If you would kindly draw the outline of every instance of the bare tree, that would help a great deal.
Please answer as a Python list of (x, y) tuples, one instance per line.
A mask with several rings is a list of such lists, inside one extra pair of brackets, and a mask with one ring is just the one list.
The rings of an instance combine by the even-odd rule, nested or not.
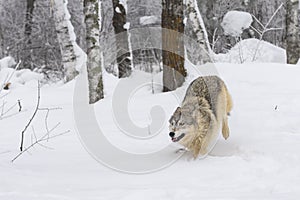
[(186, 71), (184, 67), (185, 58), (184, 57), (184, 43), (182, 35), (184, 33), (183, 12), (183, 0), (162, 0), (162, 35), (162, 45), (163, 77), (163, 91), (165, 92), (174, 90), (182, 85), (185, 79), (186, 75)]
[(299, 35), (299, 27), (298, 16), (299, 0), (287, 0), (286, 22), (286, 34), (287, 32), (286, 41), (287, 45), (286, 46), (287, 64), (295, 64), (298, 62), (300, 54)]
[(208, 39), (207, 32), (199, 10), (197, 1), (195, 0), (186, 0), (183, 2), (185, 2), (187, 9), (187, 15), (193, 29), (194, 34), (195, 33), (197, 45), (198, 53), (200, 55), (200, 59), (198, 62), (202, 64), (211, 61), (210, 57), (211, 49)]
[(86, 29), (86, 34), (87, 56), (87, 67), (89, 86), (89, 103), (91, 104), (96, 102), (104, 97), (103, 88), (102, 72), (101, 63), (101, 53), (99, 41), (99, 34), (100, 30), (99, 23), (99, 11), (101, 11), (98, 0), (84, 0), (84, 10)]
[(129, 49), (128, 36), (127, 30), (125, 26), (126, 22), (126, 10), (123, 4), (121, 4), (119, 0), (112, 0), (114, 11), (112, 22), (114, 29), (115, 34), (116, 36), (117, 56), (117, 60), (119, 75), (117, 77), (122, 78), (130, 76), (131, 72), (131, 57)]
[(78, 73), (76, 70), (76, 56), (74, 48), (75, 38), (71, 37), (71, 31), (73, 30), (70, 30), (72, 26), (70, 20), (70, 16), (68, 12), (67, 6), (68, 0), (53, 0), (52, 3), (53, 9), (53, 13), (55, 20), (55, 25), (58, 39), (62, 55), (62, 60), (64, 67), (65, 77), (65, 81), (67, 82), (73, 79)]

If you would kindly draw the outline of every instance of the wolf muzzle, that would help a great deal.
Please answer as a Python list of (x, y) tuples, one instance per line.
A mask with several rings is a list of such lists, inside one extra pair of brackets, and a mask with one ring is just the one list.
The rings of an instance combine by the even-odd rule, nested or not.
[(175, 136), (175, 133), (174, 132), (170, 132), (169, 135), (171, 138), (173, 142), (177, 142), (182, 139), (185, 135), (183, 132), (180, 136), (177, 137), (173, 137)]

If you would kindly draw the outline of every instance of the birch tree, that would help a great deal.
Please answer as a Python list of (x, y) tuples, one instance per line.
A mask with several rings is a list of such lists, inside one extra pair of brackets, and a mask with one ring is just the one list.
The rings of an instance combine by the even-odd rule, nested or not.
[(184, 67), (185, 58), (184, 57), (184, 43), (183, 36), (184, 32), (183, 13), (183, 0), (162, 0), (162, 45), (163, 77), (163, 91), (165, 92), (174, 90), (182, 85), (185, 79), (186, 75), (186, 71)]
[(99, 34), (100, 30), (99, 23), (99, 10), (101, 11), (98, 0), (84, 0), (84, 11), (86, 30), (86, 35), (87, 57), (87, 67), (89, 86), (89, 103), (91, 104), (96, 102), (104, 97), (103, 88), (102, 72), (101, 65), (101, 53), (99, 41)]
[(287, 0), (286, 20), (286, 34), (287, 32), (286, 41), (287, 45), (286, 46), (287, 64), (295, 64), (298, 62), (300, 54), (299, 35), (299, 27), (298, 16), (299, 0)]
[(72, 25), (70, 21), (70, 15), (67, 8), (68, 0), (52, 0), (53, 14), (54, 15), (56, 31), (61, 51), (62, 57), (62, 61), (64, 69), (65, 77), (65, 82), (67, 82), (73, 79), (78, 73), (76, 70), (76, 56), (75, 52), (74, 47), (76, 40), (75, 36), (71, 37)]
[(187, 11), (186, 9), (187, 16), (190, 20), (193, 30), (196, 36), (196, 41), (198, 45), (197, 47), (200, 47), (198, 52), (201, 56), (200, 59), (201, 57), (200, 63), (202, 64), (211, 61), (210, 57), (211, 49), (209, 43), (207, 34), (204, 23), (201, 16), (198, 6), (197, 0), (183, 0), (186, 5)]
[(125, 26), (126, 22), (126, 10), (125, 6), (121, 3), (120, 4), (120, 0), (112, 0), (114, 12), (112, 22), (114, 29), (115, 34), (116, 36), (117, 56), (116, 61), (117, 59), (118, 69), (119, 72), (117, 77), (122, 78), (130, 76), (131, 72), (131, 57), (129, 49), (128, 34), (127, 30)]

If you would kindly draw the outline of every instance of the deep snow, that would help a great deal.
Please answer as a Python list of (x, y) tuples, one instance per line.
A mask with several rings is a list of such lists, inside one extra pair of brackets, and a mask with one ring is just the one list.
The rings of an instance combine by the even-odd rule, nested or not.
[[(209, 156), (201, 160), (191, 160), (187, 154), (168, 168), (151, 174), (135, 175), (117, 172), (103, 166), (96, 161), (83, 149), (74, 127), (72, 104), (74, 81), (66, 85), (44, 85), (41, 90), (41, 107), (61, 107), (62, 110), (51, 111), (49, 117), (49, 125), (53, 126), (58, 122), (62, 122), (57, 132), (70, 129), (71, 133), (54, 139), (44, 144), (54, 149), (50, 150), (38, 146), (11, 164), (10, 160), (18, 153), (20, 134), (33, 112), (36, 102), (37, 84), (32, 81), (14, 88), (6, 97), (1, 99), (11, 105), (20, 98), (24, 111), (17, 115), (0, 121), (0, 200), (17, 199), (29, 200), (40, 199), (46, 200), (119, 199), (125, 200), (142, 199), (275, 199), (299, 199), (300, 195), (299, 187), (300, 183), (300, 129), (299, 125), (300, 105), (300, 68), (296, 66), (269, 63), (229, 64), (216, 64), (219, 75), (226, 83), (233, 97), (234, 103), (234, 108), (229, 121), (231, 133), (229, 139), (225, 142), (221, 137)], [(105, 73), (104, 77), (106, 98), (95, 105), (95, 110), (99, 121), (109, 140), (118, 147), (131, 152), (152, 152), (172, 142), (168, 139), (167, 119), (178, 105), (186, 87), (197, 75), (190, 74), (186, 84), (177, 91), (163, 94), (158, 92), (161, 74), (155, 76), (154, 81), (159, 83), (155, 87), (155, 94), (151, 94), (151, 86), (141, 87), (133, 96), (129, 105), (130, 114), (133, 121), (142, 126), (149, 124), (149, 111), (152, 105), (159, 104), (165, 109), (166, 119), (162, 134), (148, 140), (136, 140), (121, 133), (114, 122), (111, 110), (111, 99), (118, 80), (112, 76)], [(37, 135), (41, 135), (45, 130), (44, 123), (45, 113), (41, 111), (33, 122)], [(133, 76), (151, 80), (151, 75), (136, 71)], [(204, 74), (210, 71), (207, 65), (197, 67)], [(26, 146), (30, 144), (30, 128), (26, 138)], [(135, 81), (133, 77), (125, 81)], [(1, 96), (8, 91), (1, 91)]]

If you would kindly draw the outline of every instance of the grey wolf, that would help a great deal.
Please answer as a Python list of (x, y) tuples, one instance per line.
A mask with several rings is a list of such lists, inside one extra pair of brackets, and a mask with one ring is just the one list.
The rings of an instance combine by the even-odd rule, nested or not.
[(176, 109), (169, 121), (169, 135), (173, 142), (177, 142), (182, 145), (187, 149), (192, 152), (194, 158), (201, 156), (206, 156), (211, 150), (215, 144), (221, 128), (222, 128), (222, 135), (226, 140), (229, 136), (228, 116), (232, 108), (233, 104), (232, 99), (224, 82), (218, 76), (202, 76), (204, 77), (199, 77), (192, 82), (189, 86), (181, 106)]

